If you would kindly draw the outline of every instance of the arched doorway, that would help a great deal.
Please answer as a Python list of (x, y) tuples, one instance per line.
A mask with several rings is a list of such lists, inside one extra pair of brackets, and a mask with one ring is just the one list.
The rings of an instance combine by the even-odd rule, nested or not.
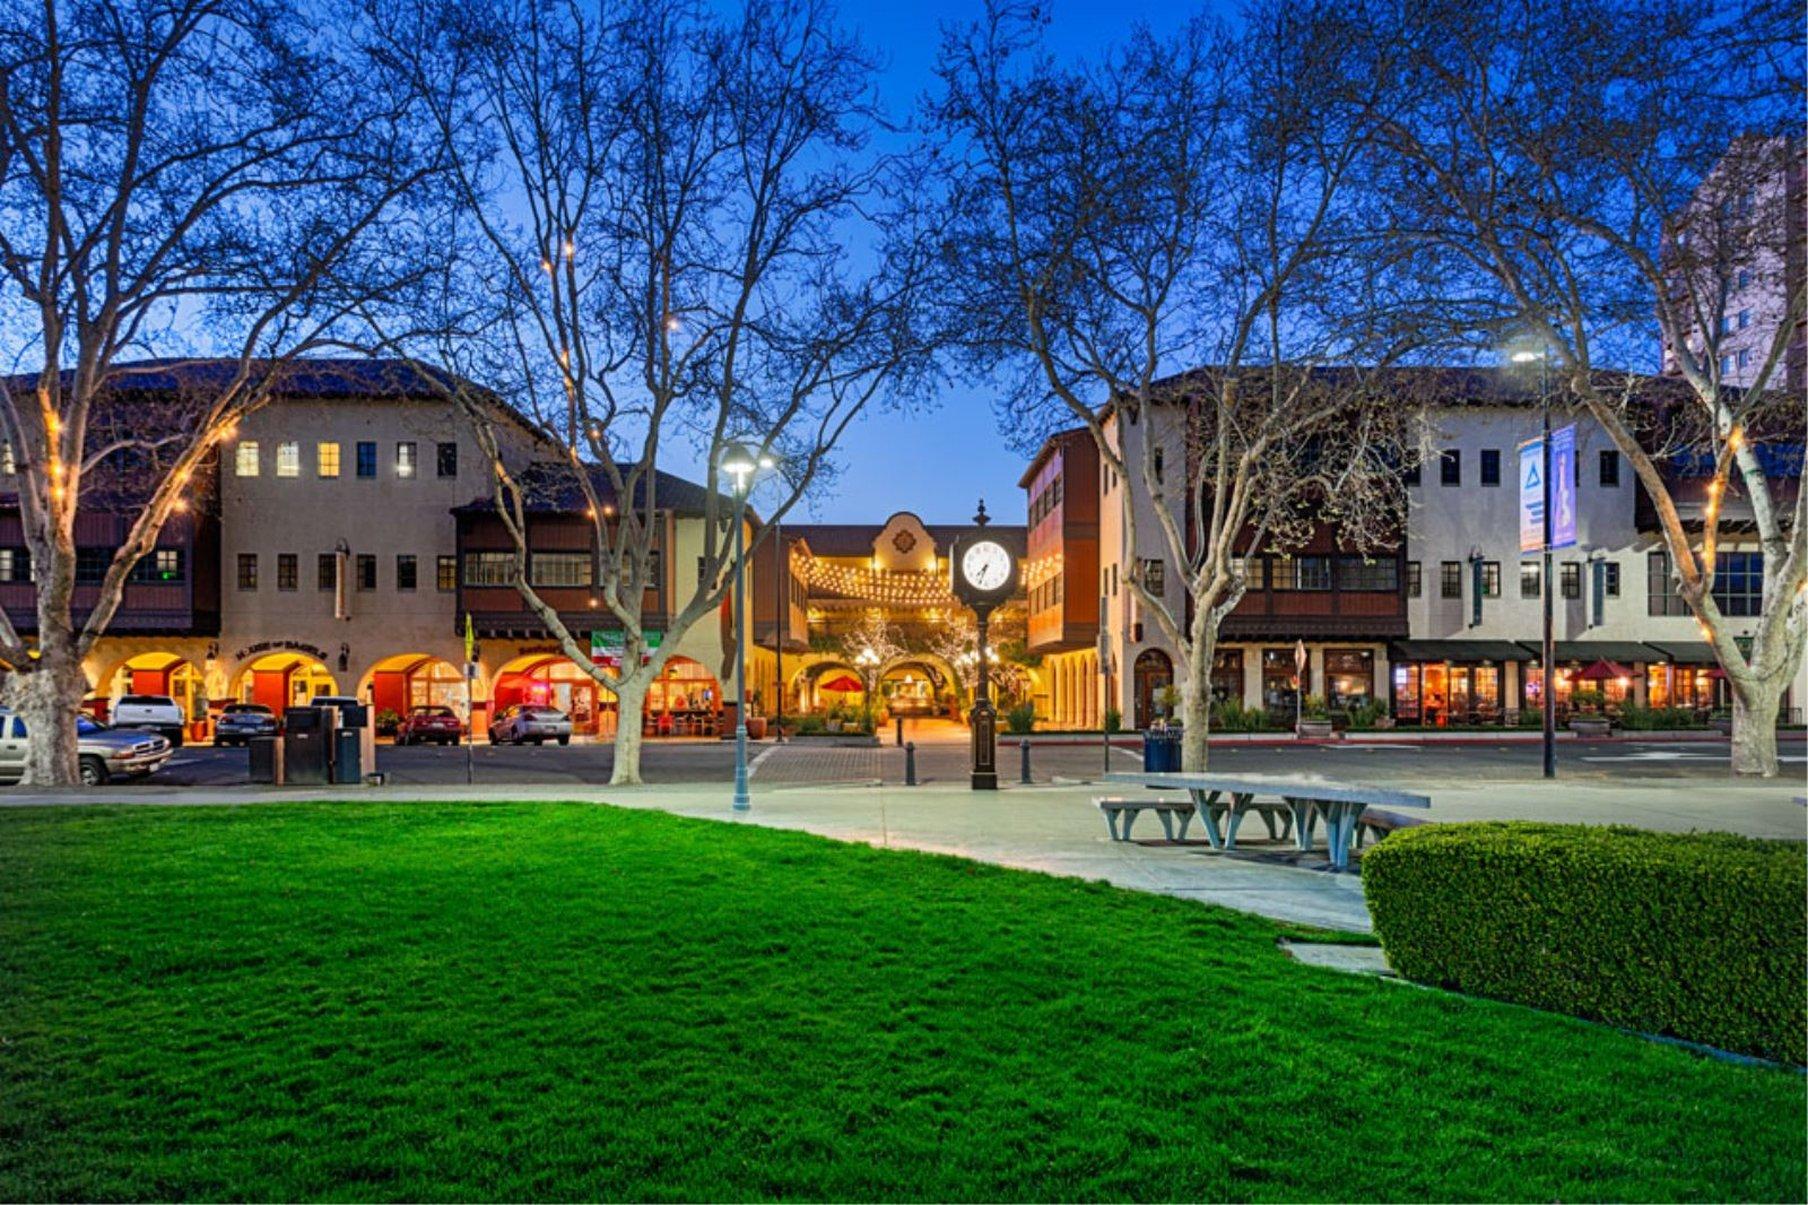
[(1158, 692), (1173, 682), (1172, 661), (1163, 650), (1150, 648), (1140, 653), (1134, 662), (1133, 671), (1134, 708), (1134, 726), (1139, 729), (1148, 729), (1159, 715), (1155, 699)]
[(599, 683), (585, 670), (560, 654), (527, 654), (506, 664), (497, 672), (491, 700), (491, 716), (516, 703), (555, 707), (571, 718), (573, 733), (612, 738), (616, 730), (617, 705), (614, 695)]
[(338, 681), (322, 662), (308, 655), (292, 651), (278, 651), (261, 655), (241, 670), (233, 694), (238, 701), (258, 703), (270, 708), (279, 716), (290, 706), (306, 706), (317, 696), (339, 695)]
[(863, 677), (859, 670), (844, 661), (831, 659), (808, 666), (797, 673), (798, 686), (795, 711), (799, 714), (824, 713), (834, 707), (857, 708), (863, 704)]
[(921, 717), (939, 714), (944, 711), (943, 698), (953, 690), (950, 676), (933, 664), (925, 660), (913, 658), (899, 661), (884, 670), (879, 683), (878, 692), (891, 716)]
[(701, 663), (691, 658), (674, 655), (667, 660), (659, 676), (649, 688), (645, 711), (646, 734), (664, 736), (715, 736), (721, 732), (723, 694), (720, 683)]
[(107, 678), (97, 683), (90, 697), (94, 710), (103, 713), (102, 719), (111, 714), (121, 698), (127, 695), (169, 696), (181, 708), (192, 738), (199, 735), (198, 725), (204, 725), (208, 716), (208, 698), (203, 672), (191, 662), (176, 654), (152, 652), (135, 655), (120, 663)]
[(466, 699), (464, 678), (458, 667), (440, 658), (426, 654), (407, 653), (395, 655), (378, 662), (367, 676), (359, 697), (369, 699), (382, 729), (384, 712), (392, 713), (397, 720), (407, 717), (415, 709), (425, 707), (448, 707), (461, 716), (465, 714)]

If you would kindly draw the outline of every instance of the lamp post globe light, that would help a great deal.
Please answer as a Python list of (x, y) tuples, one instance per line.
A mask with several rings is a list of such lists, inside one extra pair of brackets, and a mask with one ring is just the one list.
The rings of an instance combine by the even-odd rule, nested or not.
[(746, 711), (745, 592), (745, 519), (746, 501), (756, 475), (762, 470), (773, 468), (774, 460), (741, 443), (732, 442), (724, 448), (718, 463), (720, 470), (730, 478), (736, 506), (733, 517), (735, 543), (732, 618), (735, 642), (736, 714), (734, 787), (732, 807), (735, 812), (745, 812), (751, 809), (748, 775)]
[(1546, 347), (1526, 345), (1512, 350), (1509, 358), (1513, 363), (1523, 365), (1535, 362), (1539, 365), (1539, 396), (1541, 423), (1542, 566), (1540, 584), (1542, 611), (1541, 689), (1542, 730), (1542, 774), (1547, 780), (1556, 777), (1554, 663), (1554, 629), (1552, 565), (1553, 525), (1552, 506), (1552, 447), (1548, 379), (1549, 358)]

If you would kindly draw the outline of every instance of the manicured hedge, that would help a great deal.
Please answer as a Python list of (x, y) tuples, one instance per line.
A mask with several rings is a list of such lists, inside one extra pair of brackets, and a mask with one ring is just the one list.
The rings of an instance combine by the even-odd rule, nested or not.
[(1666, 834), (1626, 828), (1512, 822), (1440, 824), (1398, 831), (1362, 858), (1363, 886), (1374, 925), (1392, 967), (1409, 979), (1799, 1064), (1805, 1062), (1808, 865), (1801, 842), (1765, 841), (1724, 834)]

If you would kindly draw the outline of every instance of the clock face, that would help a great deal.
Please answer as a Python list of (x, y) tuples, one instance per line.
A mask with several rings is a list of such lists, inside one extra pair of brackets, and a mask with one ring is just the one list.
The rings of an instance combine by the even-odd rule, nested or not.
[(970, 586), (979, 591), (991, 591), (1002, 587), (1009, 578), (1011, 569), (1011, 557), (1006, 549), (995, 541), (983, 540), (970, 545), (965, 551), (961, 562), (962, 576)]

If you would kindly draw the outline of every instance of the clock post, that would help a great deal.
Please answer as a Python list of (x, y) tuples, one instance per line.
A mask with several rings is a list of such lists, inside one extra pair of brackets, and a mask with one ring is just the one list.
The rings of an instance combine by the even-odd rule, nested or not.
[(996, 790), (998, 786), (996, 759), (996, 708), (991, 698), (990, 661), (988, 645), (989, 614), (1015, 591), (1019, 570), (1016, 558), (1006, 547), (984, 530), (989, 520), (982, 500), (974, 520), (977, 531), (956, 541), (950, 556), (951, 586), (956, 596), (973, 610), (977, 621), (978, 683), (970, 718), (973, 761), (970, 784), (974, 790)]

